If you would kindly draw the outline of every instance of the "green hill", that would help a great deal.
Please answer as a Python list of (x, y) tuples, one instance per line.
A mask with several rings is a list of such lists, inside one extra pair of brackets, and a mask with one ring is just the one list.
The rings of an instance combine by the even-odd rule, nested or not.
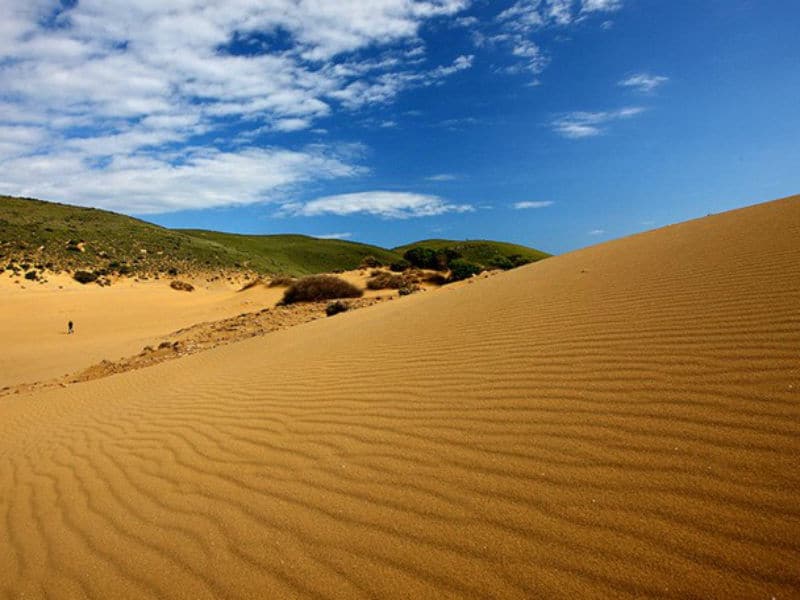
[(536, 261), (549, 257), (547, 253), (525, 246), (503, 242), (487, 240), (468, 240), (464, 241), (440, 239), (431, 239), (420, 241), (394, 248), (394, 251), (401, 255), (414, 248), (425, 248), (435, 251), (454, 250), (464, 259), (487, 268), (509, 268)]
[(379, 247), (343, 240), (321, 239), (303, 235), (290, 234), (278, 235), (243, 235), (201, 230), (177, 230), (195, 238), (224, 246), (248, 257), (251, 265), (256, 265), (260, 271), (296, 275), (301, 275), (352, 269), (357, 267), (365, 256), (372, 256), (382, 263), (388, 264), (401, 258), (397, 253)]
[(356, 268), (367, 255), (385, 264), (399, 261), (405, 249), (421, 245), (435, 249), (456, 248), (466, 259), (488, 267), (495, 266), (499, 257), (522, 257), (524, 263), (543, 258), (546, 254), (523, 246), (485, 241), (426, 240), (391, 250), (349, 241), (320, 239), (302, 235), (242, 235), (200, 230), (173, 230), (113, 212), (30, 199), (0, 196), (0, 269), (13, 264), (18, 272), (31, 268), (72, 271), (80, 269), (108, 272), (146, 274), (195, 271), (246, 270), (267, 274), (303, 275)]

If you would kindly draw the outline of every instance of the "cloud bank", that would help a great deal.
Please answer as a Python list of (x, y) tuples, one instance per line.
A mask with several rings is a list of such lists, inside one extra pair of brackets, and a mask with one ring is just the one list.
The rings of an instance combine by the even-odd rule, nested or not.
[[(253, 142), (255, 134), (289, 134), (314, 127), (315, 122), (336, 112), (389, 102), (408, 88), (431, 85), (472, 67), (472, 55), (454, 56), (451, 62), (425, 69), (418, 65), (423, 49), (417, 36), (421, 25), (434, 19), (455, 15), (467, 6), (469, 0), (387, 0), (328, 2), (305, 0), (254, 0), (165, 2), (85, 0), (73, 4), (47, 0), (11, 0), (0, 5), (0, 193), (25, 194), (131, 212), (157, 212), (266, 201), (288, 186), (329, 178), (350, 177), (361, 170), (331, 149), (271, 148)], [(383, 47), (385, 52), (364, 54), (363, 50)]]

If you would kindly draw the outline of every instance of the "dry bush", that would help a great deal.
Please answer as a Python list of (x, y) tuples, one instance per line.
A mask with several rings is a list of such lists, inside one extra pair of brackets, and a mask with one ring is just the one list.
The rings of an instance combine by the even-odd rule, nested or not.
[(400, 296), (404, 296), (412, 294), (417, 292), (421, 290), (420, 286), (414, 284), (410, 284), (412, 285), (407, 285), (399, 288), (398, 292)]
[(350, 308), (348, 304), (340, 300), (336, 300), (336, 301), (329, 303), (326, 308), (326, 315), (330, 317), (342, 312), (346, 312)]
[(301, 279), (293, 283), (284, 293), (282, 304), (291, 304), (296, 302), (313, 301), (318, 301), (341, 298), (353, 298), (363, 296), (363, 291), (354, 285), (340, 278), (330, 275), (313, 275)]
[(359, 267), (360, 269), (369, 268), (373, 268), (382, 266), (381, 262), (373, 256), (369, 255), (364, 257), (361, 262)]
[(194, 290), (194, 286), (192, 284), (178, 280), (175, 280), (170, 283), (170, 287), (175, 290), (180, 291), (192, 292)]
[(406, 282), (405, 278), (403, 276), (394, 274), (387, 272), (380, 272), (379, 274), (374, 276), (367, 281), (367, 287), (372, 290), (387, 289), (398, 289), (404, 286)]
[(86, 271), (77, 271), (73, 274), (73, 278), (77, 281), (82, 284), (90, 283), (96, 280), (98, 276), (95, 273)]

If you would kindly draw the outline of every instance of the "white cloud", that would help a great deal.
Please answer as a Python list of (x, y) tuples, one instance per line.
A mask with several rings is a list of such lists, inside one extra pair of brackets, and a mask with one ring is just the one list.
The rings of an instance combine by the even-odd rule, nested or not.
[(437, 182), (445, 182), (454, 181), (458, 179), (458, 175), (447, 173), (442, 173), (433, 175), (424, 178), (428, 181)]
[[(244, 147), (234, 152), (229, 147), (253, 139), (256, 132), (272, 135), (310, 129), (316, 121), (340, 110), (387, 102), (411, 87), (432, 85), (471, 66), (473, 56), (458, 56), (450, 63), (419, 70), (426, 49), (417, 36), (422, 25), (433, 18), (454, 16), (469, 5), (470, 0), (387, 0), (324, 2), (305, 0), (235, 0), (223, 3), (206, 0), (111, 2), (84, 0), (55, 13), (58, 3), (50, 0), (10, 0), (0, 3), (0, 163), (0, 187), (9, 194), (37, 188), (44, 197), (80, 203), (103, 203), (124, 211), (153, 211), (263, 200), (266, 191), (358, 170), (339, 159), (335, 169), (291, 168), (284, 178), (273, 169), (284, 167), (281, 157), (305, 157), (304, 164), (319, 164), (319, 154)], [(233, 181), (228, 194), (224, 185), (206, 192), (197, 182), (209, 180), (197, 166), (204, 160), (233, 166), (235, 175), (251, 179)], [(386, 47), (377, 60), (366, 58), (359, 50)], [(196, 147), (216, 135), (217, 141), (201, 152)], [(271, 40), (286, 37), (286, 47), (270, 47)], [(165, 183), (179, 181), (186, 187), (170, 189)], [(131, 193), (130, 205), (124, 203), (125, 192)], [(221, 172), (212, 184), (226, 179)], [(121, 189), (107, 187), (120, 182)]]
[(613, 12), (622, 8), (623, 0), (583, 0), (581, 8), (582, 12), (586, 13), (597, 12)]
[(550, 123), (553, 130), (561, 136), (572, 139), (592, 137), (602, 134), (610, 123), (635, 116), (643, 112), (645, 108), (639, 107), (627, 107), (616, 111), (596, 112), (574, 112), (563, 115)]
[(331, 233), (314, 236), (320, 239), (328, 239), (337, 240), (348, 239), (352, 237), (352, 233), (348, 232), (344, 232), (340, 233)]
[(112, 157), (101, 167), (88, 163), (86, 154), (78, 151), (13, 159), (4, 162), (5, 171), (0, 184), (0, 193), (46, 198), (52, 200), (86, 204), (111, 210), (138, 213), (154, 213), (271, 201), (294, 186), (313, 179), (327, 179), (353, 176), (362, 172), (338, 158), (312, 149), (300, 152), (276, 149), (248, 149), (236, 153), (192, 147), (169, 159), (142, 155)]
[(632, 88), (643, 93), (650, 93), (665, 83), (669, 81), (669, 77), (645, 73), (639, 73), (630, 76), (618, 82), (619, 86)]
[(287, 118), (278, 120), (274, 125), (274, 128), (279, 131), (287, 132), (298, 131), (310, 128), (312, 123), (309, 119), (301, 118)]
[(588, 232), (588, 235), (595, 236), (597, 236), (605, 234), (607, 232), (603, 229), (593, 229)]
[(535, 209), (547, 207), (551, 206), (555, 203), (552, 201), (523, 201), (514, 203), (513, 207), (518, 210), (529, 209)]
[(367, 214), (389, 219), (404, 219), (414, 217), (434, 216), (452, 212), (469, 212), (475, 209), (468, 205), (452, 204), (437, 196), (403, 192), (379, 191), (371, 191), (322, 197), (305, 203), (285, 204), (282, 213), (298, 216), (317, 216), (326, 214), (341, 215)]

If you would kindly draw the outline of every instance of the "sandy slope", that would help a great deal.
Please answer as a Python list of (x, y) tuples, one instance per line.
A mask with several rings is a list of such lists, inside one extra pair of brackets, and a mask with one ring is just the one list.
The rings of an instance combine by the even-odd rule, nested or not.
[[(3, 348), (0, 352), (0, 388), (17, 384), (45, 380), (71, 373), (105, 359), (113, 360), (136, 353), (145, 345), (174, 330), (201, 322), (229, 317), (276, 302), (281, 296), (282, 291), (263, 287), (244, 293), (236, 293), (239, 286), (220, 283), (203, 286), (199, 280), (194, 293), (178, 292), (169, 288), (169, 280), (138, 282), (126, 279), (108, 288), (91, 285), (81, 286), (66, 275), (52, 276), (48, 285), (27, 284), (24, 290), (19, 289), (6, 274), (0, 276), (0, 330), (3, 334)], [(70, 319), (76, 324), (76, 335), (67, 336), (67, 323)]]
[(566, 255), (440, 294), (424, 294), (312, 323), (147, 369), (48, 392), (4, 399), (0, 411), (0, 597), (191, 598), (364, 597), (643, 597), (790, 598), (800, 593), (800, 198), (793, 198), (667, 228)]
[[(240, 293), (242, 281), (215, 281), (209, 284), (203, 277), (190, 279), (196, 290), (190, 293), (171, 290), (169, 279), (142, 281), (122, 279), (110, 287), (79, 284), (66, 274), (50, 275), (46, 285), (29, 282), (18, 276), (3, 272), (0, 276), (0, 330), (3, 336), (3, 347), (0, 353), (0, 388), (50, 380), (74, 373), (105, 360), (115, 360), (135, 355), (146, 345), (158, 344), (161, 338), (177, 330), (201, 323), (220, 320), (274, 305), (282, 298), (284, 289), (259, 285)], [(344, 273), (342, 277), (363, 288), (369, 276), (369, 269)], [(67, 336), (67, 324), (70, 319), (76, 324), (76, 335)], [(365, 297), (386, 295), (391, 292), (367, 290)]]

